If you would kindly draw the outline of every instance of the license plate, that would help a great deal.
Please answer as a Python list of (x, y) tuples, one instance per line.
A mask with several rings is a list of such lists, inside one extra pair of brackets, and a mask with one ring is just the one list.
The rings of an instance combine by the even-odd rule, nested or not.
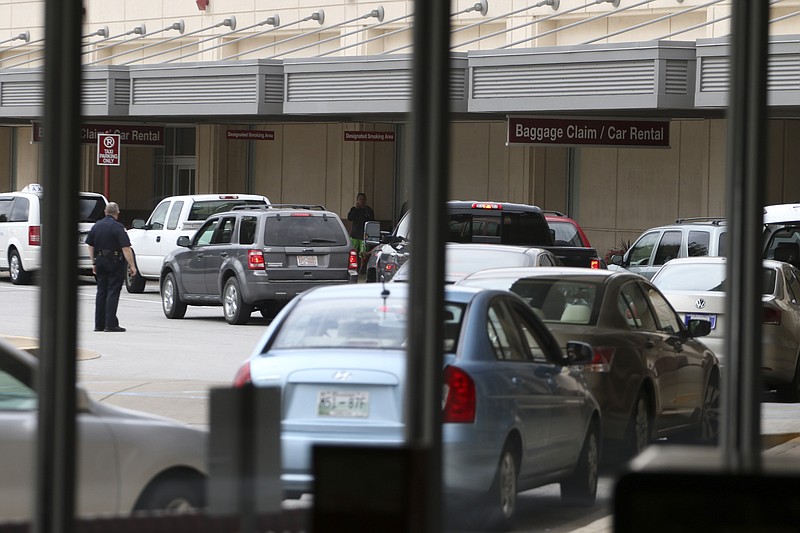
[(364, 418), (368, 417), (369, 413), (369, 393), (365, 391), (350, 392), (334, 391), (320, 391), (318, 394), (318, 416), (331, 417)]
[(317, 256), (297, 256), (297, 265), (304, 267), (314, 267), (318, 266), (318, 261)]
[(716, 315), (712, 314), (693, 314), (685, 314), (685, 325), (688, 327), (690, 320), (704, 320), (710, 322), (710, 328), (713, 330), (716, 326)]

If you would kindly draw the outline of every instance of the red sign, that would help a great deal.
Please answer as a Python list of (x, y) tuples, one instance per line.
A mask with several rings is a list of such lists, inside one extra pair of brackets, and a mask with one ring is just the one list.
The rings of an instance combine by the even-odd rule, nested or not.
[(555, 145), (570, 146), (581, 145), (596, 146), (669, 148), (669, 128), (670, 124), (668, 120), (623, 120), (517, 117), (508, 117), (507, 145)]
[[(98, 141), (98, 135), (102, 133), (108, 133), (119, 134), (121, 142), (127, 146), (150, 146), (159, 147), (164, 145), (164, 128), (160, 126), (134, 125), (82, 124), (80, 131), (80, 140), (82, 143), (93, 144)], [(43, 124), (35, 122), (32, 125), (32, 142), (37, 143), (42, 142), (44, 138), (44, 131)]]
[(98, 135), (97, 148), (97, 165), (120, 166), (120, 144), (121, 142), (119, 134), (114, 134), (100, 133)]
[(374, 142), (393, 142), (395, 139), (394, 132), (386, 131), (344, 131), (344, 140), (347, 141)]
[(226, 130), (226, 138), (233, 140), (275, 140), (275, 131), (257, 130)]

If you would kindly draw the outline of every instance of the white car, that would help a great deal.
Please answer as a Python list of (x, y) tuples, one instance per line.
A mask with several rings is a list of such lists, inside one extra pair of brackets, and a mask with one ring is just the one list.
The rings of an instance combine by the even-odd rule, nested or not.
[[(163, 418), (93, 402), (82, 389), (78, 389), (77, 408), (78, 460), (76, 467), (78, 489), (76, 497), (77, 515), (83, 517), (101, 515), (126, 515), (134, 511), (157, 510), (177, 512), (203, 508), (205, 501), (207, 432)], [(0, 517), (4, 520), (30, 520), (34, 512), (33, 483), (35, 477), (36, 455), (37, 396), (34, 383), (38, 359), (0, 339), (0, 485)]]
[[(800, 300), (800, 271), (789, 263), (777, 260), (764, 260), (762, 299), (762, 376), (765, 386), (776, 389), (780, 400), (795, 402), (800, 401)], [(726, 321), (725, 315), (726, 261), (725, 257), (691, 257), (672, 260), (665, 264), (655, 275), (652, 280), (687, 324), (690, 319), (701, 319), (710, 321), (711, 333), (702, 340), (719, 358), (723, 367), (725, 357), (724, 344)]]
[[(30, 184), (21, 191), (0, 193), (0, 270), (8, 271), (13, 284), (26, 284), (31, 282), (33, 272), (41, 268), (42, 227), (41, 223), (42, 213), (41, 202), (43, 195), (42, 187), (38, 184)], [(78, 268), (84, 275), (92, 275), (92, 262), (85, 240), (90, 229), (96, 221), (103, 218), (107, 200), (102, 194), (90, 192), (79, 192), (78, 256)]]

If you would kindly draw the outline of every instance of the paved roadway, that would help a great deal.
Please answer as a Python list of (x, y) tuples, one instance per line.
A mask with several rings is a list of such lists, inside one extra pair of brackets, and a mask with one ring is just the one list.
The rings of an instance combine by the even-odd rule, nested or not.
[[(248, 355), (264, 331), (267, 321), (254, 312), (252, 322), (243, 326), (231, 326), (225, 322), (219, 307), (190, 307), (183, 320), (168, 320), (163, 315), (156, 286), (149, 282), (145, 293), (131, 296), (123, 288), (118, 315), (121, 325), (129, 329), (124, 333), (92, 332), (95, 287), (91, 278), (84, 278), (78, 288), (78, 368), (79, 382), (95, 400), (166, 416), (192, 425), (207, 427), (207, 400), (211, 388), (229, 386), (241, 361)], [(606, 467), (601, 478), (596, 506), (587, 509), (567, 507), (561, 503), (557, 484), (523, 493), (520, 498), (519, 519), (513, 531), (562, 533), (573, 532), (587, 533), (612, 532), (611, 516), (615, 467)], [(10, 283), (6, 273), (1, 273), (0, 281), (0, 335), (20, 345), (35, 345), (39, 329), (39, 290), (37, 286), (15, 286)], [(762, 428), (773, 444), (800, 433), (800, 404), (778, 404), (765, 397)]]

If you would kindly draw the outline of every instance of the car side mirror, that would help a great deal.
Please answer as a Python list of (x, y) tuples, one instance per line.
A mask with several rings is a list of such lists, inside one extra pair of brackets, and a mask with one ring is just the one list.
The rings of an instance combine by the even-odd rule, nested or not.
[(191, 242), (189, 237), (184, 235), (182, 235), (177, 238), (177, 243), (176, 241), (177, 246), (182, 247), (189, 247)]
[(707, 320), (697, 319), (693, 319), (689, 321), (688, 328), (689, 332), (692, 337), (701, 337), (709, 335), (711, 331), (711, 323)]
[(624, 262), (624, 258), (623, 256), (618, 254), (615, 254), (611, 256), (610, 260), (611, 264), (619, 266), (623, 266)]
[(364, 237), (365, 243), (371, 246), (375, 246), (380, 243), (381, 235), (381, 229), (379, 221), (369, 221), (365, 223), (364, 230)]
[(562, 364), (566, 366), (569, 365), (583, 365), (591, 363), (593, 359), (594, 353), (592, 346), (588, 343), (576, 341), (568, 341), (566, 349), (566, 354), (564, 355)]
[(135, 229), (144, 229), (146, 224), (145, 220), (139, 219), (134, 219), (132, 223), (132, 227)]

